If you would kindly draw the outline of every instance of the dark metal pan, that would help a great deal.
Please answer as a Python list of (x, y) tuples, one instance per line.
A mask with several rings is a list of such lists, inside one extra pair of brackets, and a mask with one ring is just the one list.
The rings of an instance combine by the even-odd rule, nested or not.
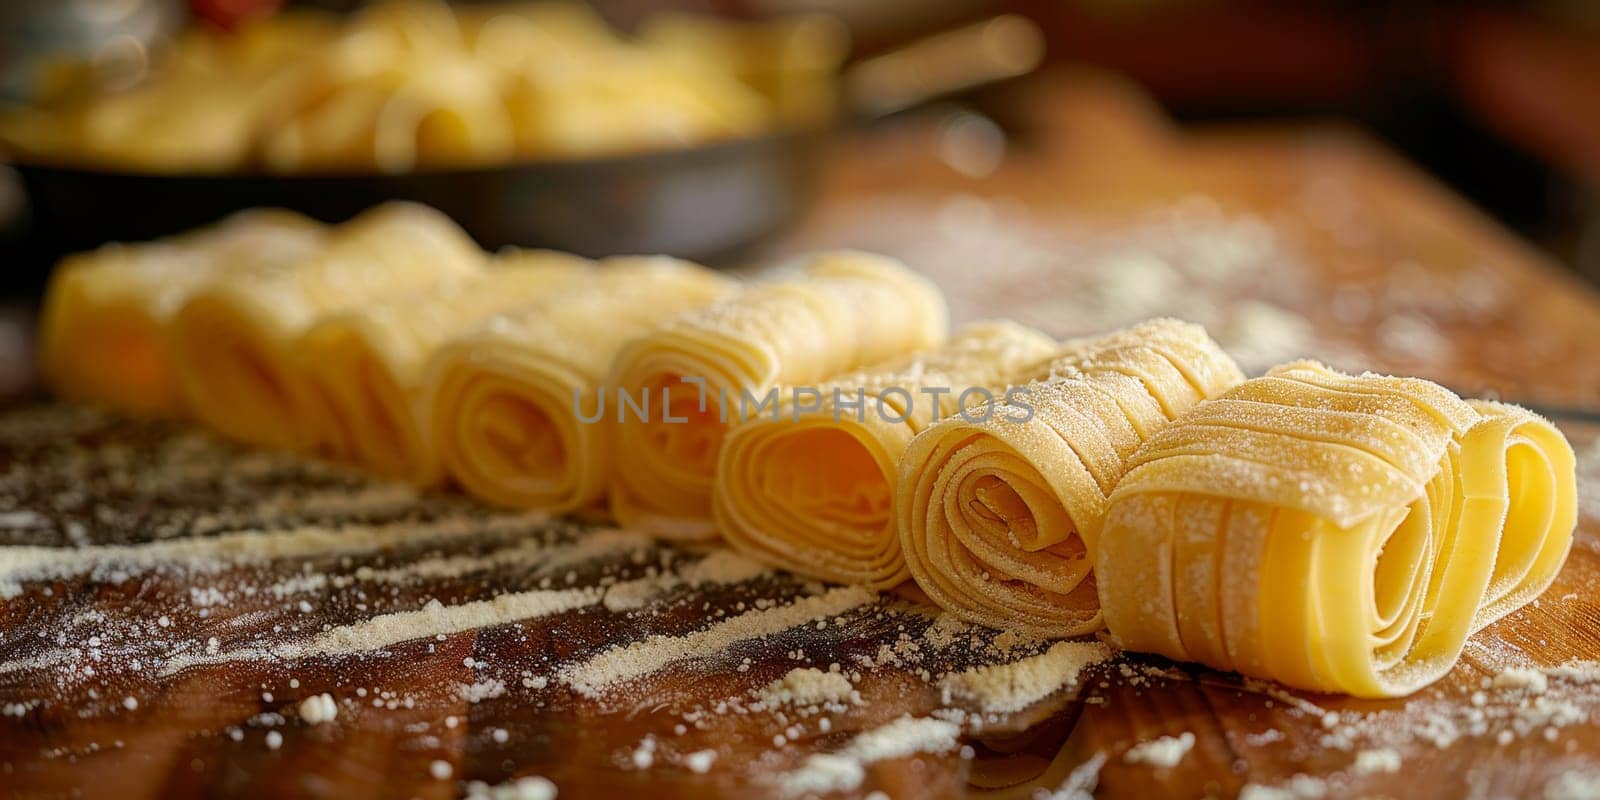
[(403, 174), (269, 175), (161, 175), (25, 164), (16, 165), (31, 203), (34, 236), (62, 251), (81, 250), (107, 241), (148, 239), (196, 227), (241, 209), (266, 206), (289, 208), (326, 221), (341, 221), (384, 200), (403, 199), (429, 204), (456, 219), (484, 246), (522, 245), (548, 247), (594, 256), (618, 253), (659, 252), (707, 258), (747, 245), (774, 231), (798, 214), (807, 200), (822, 131), (726, 141), (687, 148), (581, 160), (534, 162), (490, 168), (410, 172)]
[[(31, 251), (57, 254), (119, 240), (144, 240), (196, 227), (241, 209), (264, 206), (286, 207), (326, 221), (341, 221), (381, 201), (404, 198), (434, 206), (457, 220), (486, 248), (514, 245), (549, 247), (591, 256), (625, 253), (661, 253), (712, 261), (759, 241), (797, 217), (810, 200), (826, 130), (779, 133), (668, 150), (584, 159), (540, 161), (494, 167), (387, 174), (239, 174), (205, 175), (143, 174), (35, 164), (16, 164), (31, 203)], [(1025, 74), (1039, 62), (1038, 28), (1018, 17), (1006, 16), (969, 26), (851, 66), (844, 77), (843, 93), (852, 119), (877, 118), (945, 94)]]

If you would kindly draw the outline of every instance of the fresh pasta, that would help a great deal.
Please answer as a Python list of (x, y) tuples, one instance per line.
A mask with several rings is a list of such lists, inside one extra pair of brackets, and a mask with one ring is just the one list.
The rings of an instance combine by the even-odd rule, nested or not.
[(1122, 646), (1268, 678), (1296, 687), (1378, 698), (1407, 694), (1439, 678), (1456, 663), (1468, 635), (1530, 601), (1552, 582), (1571, 545), (1576, 518), (1575, 457), (1565, 438), (1545, 420), (1515, 406), (1461, 400), (1444, 388), (1421, 379), (1344, 375), (1312, 362), (1284, 365), (1190, 410), (1144, 445), (1110, 500), (1096, 567), (1106, 624)]
[(301, 89), (298, 76), (310, 70), (307, 55), (328, 46), (338, 29), (332, 20), (316, 14), (285, 13), (266, 24), (252, 25), (228, 34), (197, 28), (183, 33), (163, 67), (134, 86), (115, 91), (93, 91), (94, 87), (42, 88), (44, 105), (19, 108), (0, 114), (0, 144), (29, 160), (150, 172), (224, 172), (253, 162), (258, 131), (280, 117)]
[(728, 433), (717, 467), (713, 503), (719, 529), (729, 544), (753, 557), (809, 576), (886, 590), (909, 579), (894, 518), (894, 494), (900, 456), (917, 433), (942, 418), (955, 416), (964, 404), (1002, 396), (1015, 377), (1055, 352), (1058, 343), (1041, 332), (1009, 322), (997, 321), (967, 325), (945, 345), (887, 364), (829, 380), (801, 398), (786, 394), (770, 415), (743, 420)]
[[(65, 259), (52, 279), (43, 311), (40, 359), (45, 377), (61, 397), (138, 414), (186, 414), (236, 440), (333, 456), (427, 488), (450, 481), (495, 506), (613, 516), (622, 524), (668, 540), (724, 538), (738, 552), (809, 577), (885, 590), (909, 580), (958, 619), (1044, 638), (1107, 632), (1118, 645), (1309, 689), (1376, 698), (1409, 695), (1456, 665), (1469, 636), (1534, 599), (1552, 583), (1572, 546), (1578, 511), (1574, 451), (1554, 425), (1519, 406), (1464, 399), (1425, 379), (1343, 374), (1311, 361), (1284, 364), (1250, 381), (1200, 326), (1164, 318), (1065, 344), (1009, 320), (972, 323), (946, 338), (948, 308), (937, 287), (896, 260), (852, 251), (823, 252), (754, 284), (670, 257), (587, 258), (533, 249), (488, 256), (452, 221), (423, 206), (391, 202), (334, 227), (283, 211), (247, 211), (191, 233), (140, 245), (110, 245)], [(393, 22), (413, 40), (457, 18), (420, 12)]]
[(614, 410), (612, 510), (619, 520), (667, 538), (703, 539), (715, 536), (711, 505), (714, 473), (724, 435), (733, 422), (765, 403), (775, 403), (781, 387), (812, 385), (828, 377), (939, 344), (946, 335), (947, 309), (936, 286), (892, 260), (853, 251), (813, 255), (800, 276), (759, 285), (723, 303), (673, 322), (627, 345), (616, 359), (608, 383), (617, 389), (619, 404)]
[(483, 270), (486, 257), (469, 236), (446, 217), (427, 207), (404, 203), (389, 203), (368, 211), (337, 228), (317, 255), (304, 261), (235, 270), (196, 293), (176, 315), (173, 340), (174, 362), (185, 402), (194, 415), (214, 430), (251, 444), (305, 450), (340, 434), (331, 405), (321, 398), (302, 361), (299, 346), (302, 334), (324, 318), (372, 304), (393, 302), (409, 294), (446, 285)]
[(964, 620), (1045, 636), (1072, 636), (1101, 628), (1100, 602), (1091, 568), (1108, 498), (1138, 447), (1181, 412), (1243, 380), (1237, 365), (1196, 325), (1160, 319), (1102, 337), (1068, 343), (1063, 353), (1041, 367), (1025, 394), (995, 406), (980, 420), (952, 417), (928, 428), (912, 441), (901, 462), (896, 508), (902, 550), (911, 576), (931, 600)]
[(287, 211), (261, 210), (238, 213), (212, 226), (171, 238), (143, 244), (109, 244), (91, 252), (69, 256), (56, 268), (46, 293), (40, 331), (40, 367), (45, 382), (62, 398), (142, 415), (175, 416), (183, 410), (170, 350), (170, 326), (177, 311), (192, 294), (211, 281), (234, 270), (274, 269), (306, 259), (320, 247), (326, 235), (323, 225)]
[(646, 20), (639, 31), (639, 41), (659, 56), (682, 66), (733, 75), (745, 84), (756, 88), (784, 124), (802, 125), (833, 117), (837, 106), (836, 74), (848, 48), (848, 34), (840, 21), (824, 14), (773, 20), (757, 25), (667, 12)]
[(422, 422), (424, 373), (430, 358), (442, 347), (498, 314), (511, 312), (567, 290), (594, 284), (592, 263), (580, 257), (549, 251), (511, 251), (497, 255), (488, 269), (395, 301), (352, 309), (317, 323), (298, 343), (305, 368), (330, 407), (330, 437), (321, 443), (325, 452), (355, 462), (380, 475), (403, 479), (420, 486), (436, 485), (443, 479), (443, 467)]
[(148, 172), (392, 172), (502, 164), (519, 158), (572, 157), (675, 147), (801, 125), (816, 126), (832, 115), (835, 76), (845, 52), (843, 30), (813, 18), (737, 24), (672, 18), (634, 41), (618, 35), (586, 5), (566, 2), (499, 4), (454, 9), (442, 2), (392, 0), (371, 5), (345, 18), (297, 10), (285, 11), (230, 32), (198, 28), (185, 32), (146, 80), (121, 91), (42, 89), (43, 105), (0, 113), (0, 143), (31, 160)]
[(430, 362), (424, 427), (452, 479), (474, 495), (496, 505), (564, 512), (591, 509), (604, 499), (609, 472), (604, 415), (607, 408), (601, 386), (608, 364), (626, 341), (642, 336), (675, 316), (701, 308), (737, 292), (738, 282), (700, 266), (664, 258), (609, 258), (582, 285), (549, 294), (535, 304), (495, 318), (441, 350)]

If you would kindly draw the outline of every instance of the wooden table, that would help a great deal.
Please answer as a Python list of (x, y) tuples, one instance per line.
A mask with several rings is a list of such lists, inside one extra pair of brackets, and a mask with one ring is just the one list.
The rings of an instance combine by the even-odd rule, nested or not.
[[(532, 774), (552, 779), (563, 796), (778, 796), (840, 763), (808, 758), (864, 746), (858, 736), (907, 715), (954, 721), (961, 743), (867, 760), (847, 795), (1160, 797), (1233, 796), (1248, 784), (1305, 796), (1504, 797), (1594, 793), (1600, 773), (1600, 685), (1581, 669), (1550, 671), (1544, 693), (1484, 684), (1511, 667), (1543, 668), (1600, 656), (1600, 518), (1590, 501), (1568, 566), (1541, 600), (1479, 634), (1452, 675), (1406, 700), (1371, 702), (1299, 692), (1134, 655), (1097, 664), (1022, 710), (985, 714), (971, 699), (942, 692), (948, 674), (1033, 657), (1049, 646), (949, 624), (905, 594), (869, 599), (784, 576), (695, 569), (702, 556), (589, 525), (493, 513), (451, 496), (421, 497), (322, 465), (230, 449), (179, 427), (125, 423), (54, 406), (0, 417), (0, 541), (33, 547), (0, 552), (0, 797), (449, 797)], [(1425, 375), (1469, 393), (1492, 393), (1570, 413), (1600, 407), (1600, 298), (1358, 133), (1336, 127), (1175, 131), (1127, 88), (1099, 76), (1060, 73), (1021, 89), (1022, 133), (1003, 138), (991, 121), (960, 111), (935, 124), (915, 119), (843, 142), (813, 218), (757, 261), (819, 246), (863, 246), (905, 256), (945, 286), (959, 320), (1005, 314), (1068, 336), (1166, 312), (1203, 320), (1251, 368), (1310, 354), (1342, 365)], [(762, 688), (797, 668), (826, 670), (837, 662), (858, 694), (811, 710), (779, 705), (752, 712)], [(1571, 415), (1562, 424), (1580, 451), (1585, 493), (1600, 492), (1600, 428)], [(1194, 747), (1170, 769), (1128, 762), (1124, 754), (1140, 741), (1189, 733)], [(369, 623), (379, 615), (408, 612), (435, 636), (395, 642)], [(324, 691), (337, 702), (337, 718), (311, 725), (297, 705)], [(518, 621), (480, 629), (453, 616), (472, 609)], [(596, 673), (623, 678), (584, 694)], [(604, 655), (632, 643), (634, 662)]]

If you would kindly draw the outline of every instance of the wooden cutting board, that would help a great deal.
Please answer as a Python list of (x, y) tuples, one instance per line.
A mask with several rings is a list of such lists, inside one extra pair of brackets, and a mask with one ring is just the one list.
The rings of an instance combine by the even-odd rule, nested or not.
[[(1600, 657), (1600, 518), (1589, 501), (1569, 564), (1542, 600), (1477, 635), (1450, 677), (1408, 699), (1382, 702), (1313, 695), (1151, 658), (1119, 656), (1094, 663), (1095, 642), (1059, 647), (952, 624), (904, 592), (882, 598), (751, 569), (721, 552), (668, 548), (598, 524), (492, 512), (455, 496), (421, 496), (323, 465), (231, 448), (180, 426), (128, 422), (46, 405), (0, 415), (0, 561), (0, 797), (451, 797), (541, 775), (563, 796), (783, 796), (831, 786), (850, 796), (1233, 796), (1250, 784), (1305, 796), (1588, 796), (1600, 789), (1600, 672), (1584, 660)], [(1057, 74), (1023, 89), (1010, 105), (1023, 132), (1006, 139), (988, 119), (960, 112), (935, 122), (913, 121), (843, 142), (815, 216), (757, 262), (817, 246), (863, 246), (904, 256), (945, 286), (958, 319), (1008, 315), (1067, 336), (1167, 312), (1205, 321), (1250, 367), (1310, 354), (1347, 366), (1423, 374), (1470, 393), (1492, 393), (1565, 411), (1600, 408), (1600, 298), (1357, 133), (1327, 128), (1172, 131), (1128, 89), (1095, 75)], [(1600, 492), (1600, 428), (1572, 418), (1562, 424), (1579, 451), (1584, 494)], [(1172, 763), (1129, 760), (1130, 749), (1167, 735), (1192, 746)], [(326, 693), (337, 712), (328, 722), (302, 700)]]

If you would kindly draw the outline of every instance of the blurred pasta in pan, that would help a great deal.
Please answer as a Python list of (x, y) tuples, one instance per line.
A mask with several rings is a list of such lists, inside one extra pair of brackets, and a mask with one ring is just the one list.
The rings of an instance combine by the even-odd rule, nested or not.
[(624, 39), (584, 5), (562, 2), (476, 6), (454, 11), (443, 3), (396, 0), (371, 6), (345, 19), (301, 11), (285, 12), (229, 33), (198, 29), (185, 32), (150, 78), (125, 91), (83, 93), (0, 114), (0, 145), (27, 161), (143, 172), (397, 172), (494, 165), (520, 159), (565, 158), (669, 148), (821, 123), (833, 113), (833, 81), (845, 48), (841, 28), (813, 17), (746, 25), (675, 16), (647, 24), (636, 39)]

